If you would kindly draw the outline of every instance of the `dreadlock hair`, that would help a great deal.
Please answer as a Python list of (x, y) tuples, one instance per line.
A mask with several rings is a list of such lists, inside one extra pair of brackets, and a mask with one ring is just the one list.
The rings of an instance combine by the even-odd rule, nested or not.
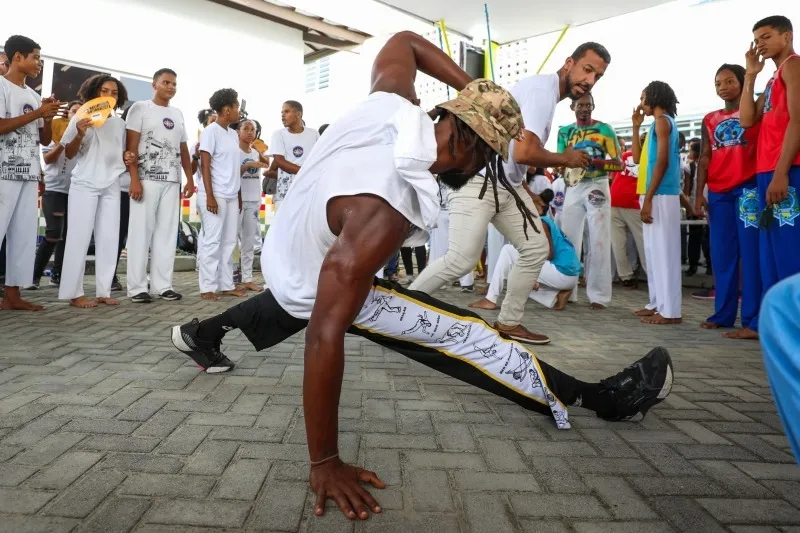
[(125, 86), (117, 79), (107, 74), (97, 74), (84, 81), (78, 91), (78, 97), (84, 103), (100, 96), (100, 91), (103, 84), (107, 82), (112, 81), (116, 83), (118, 91), (116, 103), (116, 108), (120, 109), (124, 107), (128, 100), (128, 95)]
[(677, 105), (679, 102), (674, 91), (667, 83), (660, 81), (652, 81), (645, 89), (645, 103), (652, 108), (659, 107), (665, 110), (667, 114), (674, 118), (677, 113)]
[[(534, 222), (535, 217), (531, 212), (506, 178), (501, 157), (464, 122), (448, 111), (442, 108), (436, 108), (436, 114), (434, 120), (442, 121), (452, 115), (454, 119), (455, 129), (448, 142), (448, 148), (451, 156), (456, 157), (456, 143), (462, 143), (466, 144), (465, 152), (478, 151), (484, 154), (485, 173), (483, 186), (478, 198), (482, 200), (491, 181), (495, 202), (496, 212), (499, 212), (498, 183), (511, 194), (519, 211), (523, 216), (523, 228), (524, 234), (528, 239), (527, 228), (529, 222), (536, 233), (540, 233)], [(439, 180), (453, 190), (457, 190), (464, 186), (478, 171), (448, 172), (439, 174)]]

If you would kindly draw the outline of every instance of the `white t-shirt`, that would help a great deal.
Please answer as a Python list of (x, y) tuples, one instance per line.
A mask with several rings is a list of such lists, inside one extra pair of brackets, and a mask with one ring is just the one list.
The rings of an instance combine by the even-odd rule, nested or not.
[(153, 101), (140, 101), (134, 103), (129, 109), (126, 122), (127, 129), (140, 133), (140, 140), (138, 150), (139, 179), (159, 181), (181, 182), (181, 172), (180, 145), (188, 141), (183, 115), (177, 108), (156, 105)]
[(534, 194), (540, 195), (545, 189), (551, 188), (551, 183), (547, 176), (542, 174), (537, 174), (532, 177), (529, 181), (529, 186), (531, 190)]
[[(241, 175), (241, 193), (243, 202), (261, 202), (261, 182), (260, 178), (261, 172), (261, 168), (250, 168)], [(249, 153), (245, 152), (240, 149), (240, 166), (252, 161), (259, 161), (259, 154), (257, 150), (251, 149)]]
[[(41, 162), (39, 152), (39, 129), (44, 128), (44, 119), (37, 119), (4, 135), (0, 135), (0, 180), (31, 181), (39, 181), (41, 174)], [(5, 119), (17, 117), (32, 112), (41, 107), (41, 98), (34, 90), (27, 86), (21, 87), (8, 81), (5, 77), (0, 76), (0, 117)]]
[(292, 184), (292, 191), (282, 203), (267, 234), (261, 256), (281, 259), (261, 262), (265, 278), (274, 296), (283, 309), (295, 317), (309, 319), (315, 301), (322, 262), (336, 238), (329, 229), (327, 217), (327, 203), (333, 197), (366, 194), (382, 197), (415, 226), (405, 245), (424, 245), (428, 238), (427, 230), (435, 225), (439, 212), (439, 185), (428, 170), (436, 160), (437, 148), (433, 122), (421, 108), (395, 94), (378, 92), (329, 126)]
[[(510, 91), (519, 104), (524, 123), (525, 129), (535, 134), (540, 139), (542, 146), (546, 144), (549, 137), (556, 108), (560, 98), (559, 78), (557, 73), (544, 75), (536, 75), (520, 80)], [(514, 163), (514, 153), (515, 141), (511, 140), (509, 161), (503, 164), (505, 174), (510, 184), (515, 187), (520, 185), (526, 176), (528, 165)]]
[[(70, 160), (66, 156), (63, 149), (56, 161), (49, 164), (45, 163), (44, 170), (44, 174), (45, 190), (49, 192), (56, 192), (68, 194), (70, 185), (72, 172), (77, 161), (74, 158)], [(47, 147), (42, 149), (43, 154), (46, 154), (55, 148), (56, 142), (52, 142)]]
[[(200, 143), (200, 151), (209, 153), (211, 158), (210, 165), (213, 194), (215, 198), (226, 199), (232, 199), (237, 197), (240, 189), (241, 182), (240, 175), (239, 140), (237, 132), (230, 128), (224, 128), (215, 122), (207, 127), (202, 133)], [(201, 178), (197, 184), (198, 193), (206, 194), (204, 182)]]
[[(120, 117), (112, 114), (100, 128), (89, 127), (78, 151), (74, 158), (75, 162), (71, 180), (71, 186), (98, 190), (105, 189), (118, 180), (126, 171), (123, 158), (123, 154), (125, 150), (126, 134), (125, 123)], [(60, 143), (66, 147), (78, 135), (77, 124), (77, 117), (73, 117), (63, 135)]]
[[(317, 130), (305, 127), (302, 133), (294, 134), (285, 128), (275, 131), (272, 136), (269, 150), (267, 155), (279, 155), (284, 157), (286, 161), (299, 166), (304, 164), (320, 136)], [(294, 175), (279, 169), (274, 200), (280, 201), (284, 199), (292, 182)]]

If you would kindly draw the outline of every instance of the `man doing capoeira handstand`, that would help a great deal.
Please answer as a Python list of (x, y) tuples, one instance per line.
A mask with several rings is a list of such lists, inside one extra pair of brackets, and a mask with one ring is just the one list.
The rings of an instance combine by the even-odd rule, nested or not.
[[(268, 261), (265, 276), (270, 289), (214, 317), (173, 327), (172, 342), (208, 372), (229, 371), (234, 365), (220, 352), (223, 335), (240, 328), (258, 351), (273, 346), (306, 328), (303, 400), (310, 461), (310, 484), (316, 494), (315, 513), (322, 516), (327, 498), (333, 498), (348, 519), (363, 518), (382, 509), (360, 483), (384, 486), (375, 473), (341, 462), (338, 451), (338, 405), (342, 384), (345, 334), (349, 332), (390, 348), (418, 362), (513, 401), (526, 408), (553, 417), (560, 428), (568, 429), (567, 406), (579, 404), (612, 421), (640, 416), (666, 396), (672, 385), (672, 364), (666, 349), (658, 348), (618, 374), (599, 383), (584, 383), (540, 361), (521, 344), (504, 337), (476, 314), (378, 278), (374, 275), (402, 245), (415, 246), (438, 217), (438, 185), (432, 174), (452, 188), (459, 188), (484, 167), (495, 195), (498, 183), (513, 195), (499, 160), (507, 158), (510, 139), (517, 138), (523, 127), (518, 104), (508, 92), (488, 80), (473, 80), (441, 51), (419, 35), (403, 31), (390, 39), (375, 60), (370, 98), (328, 128), (293, 183), (267, 235), (263, 252), (281, 261)], [(414, 80), (418, 69), (460, 91), (456, 99), (437, 106), (435, 122), (415, 104)], [(388, 304), (403, 308), (397, 313), (374, 313)], [(478, 347), (495, 346), (496, 354), (487, 358)], [(527, 212), (528, 225), (542, 224)], [(421, 316), (430, 324), (414, 329)], [(463, 330), (464, 336), (444, 334)]]

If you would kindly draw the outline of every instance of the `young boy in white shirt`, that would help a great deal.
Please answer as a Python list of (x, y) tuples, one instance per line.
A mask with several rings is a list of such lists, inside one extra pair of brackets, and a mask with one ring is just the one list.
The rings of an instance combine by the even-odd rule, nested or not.
[(0, 77), (0, 243), (5, 237), (7, 253), (5, 288), (0, 310), (43, 310), (42, 306), (23, 300), (20, 295), (20, 288), (32, 285), (36, 250), (36, 239), (38, 228), (38, 182), (40, 175), (39, 145), (46, 146), (50, 144), (52, 135), (51, 122), (62, 104), (52, 97), (43, 99), (25, 83), (26, 78), (38, 76), (41, 70), (40, 45), (25, 36), (13, 35), (5, 42), (4, 49), (10, 63), (8, 71), (4, 77)]
[[(125, 149), (125, 122), (113, 113), (101, 126), (93, 127), (91, 119), (74, 116), (61, 139), (67, 158), (76, 160), (69, 191), (68, 220), (69, 228), (59, 290), (59, 300), (69, 300), (71, 306), (82, 308), (96, 307), (100, 304), (118, 305), (119, 301), (111, 297), (111, 287), (117, 260), (120, 218), (120, 177), (127, 172), (123, 157)], [(80, 100), (84, 102), (100, 97), (113, 97), (116, 101), (116, 107), (121, 108), (127, 101), (127, 91), (120, 81), (108, 75), (98, 74), (86, 80), (78, 91)], [(95, 239), (96, 300), (87, 299), (84, 295), (83, 281), (87, 251), (93, 232)]]
[(262, 291), (262, 286), (254, 282), (253, 273), (253, 264), (261, 202), (260, 170), (268, 168), (268, 163), (252, 145), (256, 137), (256, 124), (251, 120), (244, 120), (239, 125), (238, 131), (240, 148), (241, 174), (241, 189), (242, 207), (239, 219), (239, 233), (241, 265), (242, 288), (253, 291)]
[(319, 138), (319, 134), (315, 129), (305, 127), (303, 120), (303, 106), (297, 101), (289, 100), (282, 105), (281, 118), (284, 127), (274, 132), (267, 155), (273, 156), (278, 169), (276, 192), (273, 198), (276, 212), (285, 197), (294, 178), (307, 158)]
[(188, 139), (183, 116), (180, 110), (169, 105), (176, 92), (177, 74), (170, 69), (161, 69), (154, 74), (153, 83), (154, 94), (152, 100), (136, 102), (130, 107), (127, 117), (127, 150), (136, 154), (139, 163), (130, 169), (130, 233), (128, 239), (127, 287), (129, 296), (134, 303), (150, 303), (152, 299), (148, 291), (147, 264), (149, 254), (151, 286), (161, 299), (171, 301), (181, 300), (182, 295), (174, 291), (172, 284), (180, 209), (181, 169), (187, 179), (182, 196), (189, 199), (194, 191), (191, 161), (187, 144)]
[(208, 300), (218, 300), (217, 291), (221, 290), (223, 295), (245, 296), (247, 291), (236, 289), (233, 280), (233, 254), (236, 244), (240, 209), (241, 211), (239, 137), (230, 125), (240, 119), (238, 95), (234, 89), (220, 89), (213, 94), (209, 101), (210, 106), (217, 114), (217, 120), (203, 131), (200, 140), (201, 173), (203, 178), (198, 184), (197, 205), (201, 215), (202, 227), (198, 250), (199, 274), (199, 284), (202, 298)]

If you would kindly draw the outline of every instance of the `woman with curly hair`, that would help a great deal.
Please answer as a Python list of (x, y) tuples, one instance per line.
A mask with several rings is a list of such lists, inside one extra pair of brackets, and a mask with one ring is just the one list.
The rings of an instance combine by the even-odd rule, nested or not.
[[(118, 305), (119, 301), (111, 297), (111, 286), (116, 264), (120, 219), (120, 179), (127, 171), (123, 160), (126, 140), (125, 122), (113, 113), (102, 125), (94, 127), (90, 118), (73, 117), (61, 140), (67, 158), (75, 161), (69, 190), (68, 211), (68, 231), (59, 291), (59, 299), (70, 301), (70, 305), (81, 308), (95, 307), (99, 304)], [(78, 92), (79, 99), (84, 103), (99, 97), (110, 97), (115, 98), (117, 110), (127, 102), (127, 91), (120, 81), (106, 74), (100, 74), (91, 77), (83, 83)], [(96, 300), (88, 299), (84, 296), (83, 283), (86, 255), (93, 231), (95, 239)]]

